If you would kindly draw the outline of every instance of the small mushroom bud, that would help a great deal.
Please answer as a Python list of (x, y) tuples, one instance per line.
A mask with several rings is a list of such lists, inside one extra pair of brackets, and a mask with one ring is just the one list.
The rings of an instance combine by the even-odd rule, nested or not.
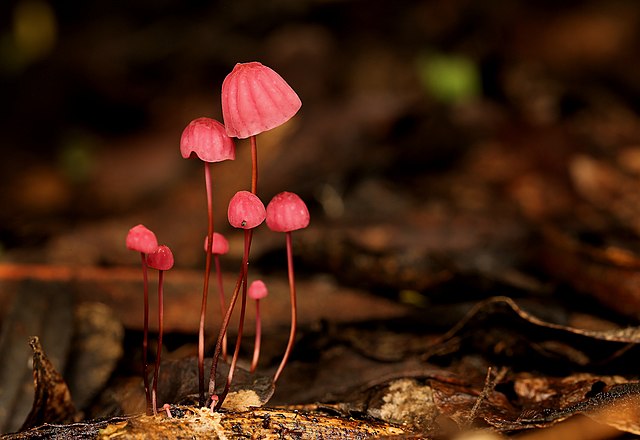
[(169, 247), (164, 245), (159, 245), (155, 251), (147, 255), (147, 262), (148, 266), (158, 270), (158, 341), (153, 383), (151, 395), (152, 402), (153, 414), (157, 416), (157, 396), (158, 380), (161, 357), (163, 333), (163, 289), (164, 271), (171, 269), (174, 264), (174, 257)]
[(146, 401), (146, 411), (148, 415), (152, 405), (147, 372), (148, 367), (147, 363), (148, 341), (148, 319), (149, 311), (148, 288), (148, 269), (146, 261), (146, 254), (154, 251), (158, 247), (158, 243), (155, 234), (143, 225), (139, 224), (128, 231), (125, 242), (128, 249), (140, 252), (143, 278), (143, 296), (144, 306), (143, 329), (142, 370)]
[(309, 225), (310, 219), (310, 215), (307, 206), (297, 194), (290, 192), (282, 192), (273, 197), (266, 209), (266, 218), (267, 226), (272, 230), (276, 232), (290, 232), (296, 230), (305, 228)]
[(268, 294), (268, 290), (265, 284), (262, 280), (255, 280), (250, 285), (248, 289), (248, 297), (255, 300), (256, 308), (256, 329), (254, 347), (254, 352), (250, 369), (251, 373), (255, 372), (258, 362), (261, 344), (261, 327), (260, 304), (260, 300), (265, 298)]
[(145, 254), (153, 252), (158, 247), (158, 243), (154, 233), (143, 225), (140, 224), (130, 229), (126, 237), (126, 247), (131, 250), (137, 251)]
[(228, 218), (229, 222), (233, 227), (247, 230), (252, 229), (258, 226), (265, 220), (266, 212), (264, 205), (256, 195), (247, 191), (238, 191), (232, 198), (228, 207)]
[(310, 216), (307, 207), (300, 197), (293, 193), (289, 192), (282, 192), (273, 197), (266, 209), (266, 219), (268, 227), (274, 231), (286, 233), (286, 241), (287, 259), (291, 306), (291, 327), (289, 340), (281, 363), (274, 376), (274, 383), (277, 381), (285, 366), (293, 346), (295, 338), (297, 321), (296, 291), (295, 286), (291, 232), (308, 226), (310, 220)]
[[(224, 286), (223, 283), (219, 256), (226, 254), (229, 250), (229, 244), (227, 239), (222, 234), (214, 232), (210, 253), (213, 254), (217, 279), (219, 296), (220, 310), (223, 317), (226, 309), (225, 302)], [(223, 335), (222, 350), (223, 359), (226, 360), (227, 354), (227, 338), (226, 333)], [(208, 237), (205, 237), (204, 246), (204, 251), (207, 252), (209, 246)], [(200, 317), (202, 321), (204, 318)]]

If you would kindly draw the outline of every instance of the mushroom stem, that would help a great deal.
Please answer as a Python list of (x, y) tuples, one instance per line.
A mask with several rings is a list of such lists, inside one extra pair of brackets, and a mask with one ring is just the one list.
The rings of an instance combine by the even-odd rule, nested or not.
[(254, 351), (250, 371), (252, 373), (256, 372), (259, 357), (260, 353), (261, 343), (261, 329), (260, 306), (260, 299), (255, 299), (256, 307), (256, 329), (254, 347)]
[(286, 232), (286, 246), (287, 252), (288, 274), (290, 292), (291, 308), (291, 326), (289, 340), (281, 363), (274, 376), (273, 383), (275, 384), (280, 376), (288, 359), (294, 343), (296, 333), (297, 321), (297, 315), (296, 296), (294, 270), (292, 252), (292, 245), (291, 232)]
[[(218, 287), (220, 306), (220, 312), (223, 317), (226, 309), (225, 303), (225, 299), (224, 288), (221, 269), (220, 264), (219, 255), (214, 253), (214, 260), (216, 272)], [(223, 360), (227, 361), (227, 336), (226, 331), (223, 337), (222, 348), (222, 352)]]
[(199, 395), (199, 403), (201, 407), (205, 404), (204, 389), (204, 332), (209, 281), (211, 268), (211, 249), (213, 245), (213, 237), (214, 229), (213, 218), (212, 195), (211, 175), (209, 162), (205, 161), (204, 165), (205, 183), (207, 199), (208, 226), (206, 255), (202, 299), (200, 321), (199, 326), (198, 349)]
[(257, 194), (258, 170), (258, 165), (257, 144), (256, 135), (252, 135), (250, 138), (251, 153), (252, 163), (252, 176), (251, 191), (253, 194)]
[(143, 277), (144, 305), (143, 330), (143, 350), (142, 354), (143, 374), (143, 380), (145, 392), (146, 404), (146, 412), (149, 416), (151, 407), (151, 397), (149, 388), (148, 367), (147, 363), (148, 349), (148, 332), (149, 310), (148, 285), (148, 266), (147, 268), (145, 253), (141, 252), (142, 269)]
[(248, 266), (248, 259), (252, 235), (252, 230), (245, 230), (244, 239), (244, 247), (243, 260), (246, 262), (243, 265), (242, 298), (236, 343), (225, 386), (223, 393), (219, 396), (219, 400), (216, 405), (216, 409), (219, 409), (222, 405), (230, 389), (241, 345), (246, 307), (247, 288)]
[[(234, 290), (230, 299), (230, 303), (225, 314), (218, 337), (212, 362), (209, 381), (209, 398), (211, 399), (210, 410), (219, 409), (225, 398), (220, 398), (215, 394), (217, 366), (222, 347), (222, 342), (227, 330), (232, 313), (236, 303), (241, 288), (245, 279), (245, 275), (248, 264), (248, 258), (253, 234), (253, 230), (245, 230), (245, 244), (242, 261), (242, 265)], [(239, 333), (238, 337), (242, 336)]]
[(157, 391), (159, 371), (161, 358), (163, 331), (163, 277), (164, 271), (159, 269), (158, 282), (158, 330), (157, 353), (155, 365), (152, 394), (152, 400), (153, 414), (157, 416)]

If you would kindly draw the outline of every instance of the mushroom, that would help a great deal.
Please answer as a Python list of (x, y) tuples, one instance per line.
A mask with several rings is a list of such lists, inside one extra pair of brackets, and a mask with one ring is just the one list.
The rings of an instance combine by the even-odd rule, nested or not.
[(258, 62), (238, 63), (223, 81), (221, 94), (223, 119), (226, 125), (226, 132), (229, 136), (241, 139), (250, 138), (252, 163), (252, 179), (251, 192), (257, 194), (257, 181), (258, 177), (257, 162), (257, 150), (256, 135), (281, 125), (294, 116), (302, 106), (301, 100), (295, 92), (278, 73)]
[(169, 247), (165, 245), (160, 245), (152, 252), (147, 255), (147, 266), (158, 270), (158, 332), (157, 353), (154, 372), (154, 376), (151, 395), (152, 401), (153, 414), (157, 416), (157, 390), (159, 370), (161, 359), (163, 328), (163, 279), (164, 271), (171, 269), (174, 263), (173, 255)]
[(147, 371), (148, 331), (148, 316), (149, 312), (148, 291), (148, 279), (146, 259), (146, 254), (152, 252), (158, 247), (158, 243), (155, 234), (143, 225), (140, 224), (130, 229), (126, 237), (126, 246), (128, 249), (140, 252), (142, 268), (143, 278), (144, 306), (143, 331), (143, 343), (142, 360), (143, 368), (142, 370), (146, 401), (146, 412), (149, 413), (151, 402)]
[[(248, 261), (253, 230), (265, 220), (266, 212), (263, 202), (254, 194), (247, 191), (239, 191), (230, 200), (228, 208), (228, 220), (233, 227), (244, 230), (244, 247), (241, 268), (232, 296), (219, 333), (213, 358), (209, 382), (209, 394), (211, 401), (211, 411), (221, 407), (228, 393), (232, 380), (240, 349), (246, 305)], [(219, 397), (215, 393), (217, 364), (221, 351), (222, 342), (227, 330), (230, 318), (236, 303), (241, 286), (242, 288), (242, 299), (236, 344), (230, 366), (225, 387), (223, 392)]]
[(254, 352), (250, 369), (250, 373), (254, 373), (257, 367), (260, 352), (261, 338), (261, 329), (260, 306), (260, 300), (265, 298), (268, 294), (268, 290), (265, 284), (262, 280), (255, 280), (250, 285), (248, 289), (248, 297), (255, 300), (256, 308), (256, 327), (254, 348)]
[(297, 321), (296, 296), (292, 250), (292, 245), (291, 232), (308, 226), (310, 219), (309, 212), (306, 205), (302, 199), (294, 193), (288, 192), (282, 192), (273, 197), (267, 206), (266, 211), (266, 221), (268, 228), (276, 232), (284, 232), (286, 235), (286, 243), (289, 285), (290, 290), (291, 310), (291, 326), (289, 340), (281, 363), (274, 376), (273, 382), (276, 383), (282, 372), (292, 349), (295, 338)]
[[(207, 241), (211, 244), (214, 231), (212, 192), (212, 184), (210, 163), (235, 159), (235, 146), (232, 139), (227, 134), (223, 124), (211, 118), (202, 117), (191, 121), (183, 131), (180, 142), (180, 150), (183, 158), (190, 158), (195, 155), (204, 162), (205, 182), (207, 201), (208, 225)], [(198, 352), (199, 386), (199, 393), (200, 405), (204, 405), (204, 334), (206, 310), (211, 266), (211, 250), (206, 250), (204, 278), (201, 311), (199, 329)]]

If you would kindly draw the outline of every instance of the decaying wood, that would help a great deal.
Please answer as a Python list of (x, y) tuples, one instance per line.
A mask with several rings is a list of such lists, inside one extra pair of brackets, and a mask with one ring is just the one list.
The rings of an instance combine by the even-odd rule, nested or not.
[(394, 425), (375, 422), (340, 418), (319, 413), (282, 409), (257, 409), (244, 412), (233, 412), (211, 413), (209, 409), (171, 406), (172, 418), (161, 412), (158, 416), (136, 416), (128, 418), (116, 418), (109, 422), (85, 423), (62, 426), (50, 425), (3, 437), (7, 440), (46, 438), (52, 436), (63, 439), (80, 437), (106, 440), (123, 438), (132, 439), (163, 439), (167, 438), (214, 439), (247, 438), (273, 439), (280, 438), (315, 439), (360, 439), (399, 436), (407, 433), (402, 428)]

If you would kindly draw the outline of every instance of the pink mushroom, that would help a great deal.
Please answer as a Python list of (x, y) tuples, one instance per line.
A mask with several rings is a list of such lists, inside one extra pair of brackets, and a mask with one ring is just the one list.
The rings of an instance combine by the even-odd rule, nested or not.
[[(208, 229), (207, 237), (211, 243), (214, 232), (212, 190), (210, 163), (235, 159), (235, 146), (232, 139), (226, 133), (225, 127), (219, 122), (213, 119), (202, 117), (190, 122), (182, 133), (180, 144), (180, 150), (183, 158), (188, 158), (196, 156), (204, 162), (206, 195), (207, 195)], [(199, 331), (198, 354), (199, 380), (199, 391), (200, 405), (204, 405), (204, 334), (207, 299), (211, 266), (211, 252), (206, 250), (205, 268)]]
[(130, 229), (126, 237), (126, 247), (131, 250), (137, 251), (143, 254), (151, 253), (157, 248), (158, 244), (155, 234), (143, 225), (140, 224)]
[(252, 162), (252, 180), (251, 191), (257, 194), (257, 150), (256, 135), (276, 127), (282, 125), (296, 114), (302, 105), (299, 97), (278, 73), (258, 62), (237, 63), (232, 71), (227, 75), (222, 85), (222, 111), (228, 136), (242, 139), (250, 137)]
[(151, 406), (151, 397), (149, 387), (147, 369), (148, 333), (148, 316), (149, 312), (148, 289), (148, 274), (145, 254), (152, 252), (158, 247), (158, 243), (155, 234), (143, 225), (139, 224), (129, 230), (126, 239), (126, 246), (128, 249), (140, 252), (142, 265), (143, 280), (144, 302), (143, 342), (143, 351), (142, 356), (143, 370), (142, 370), (146, 401), (146, 410), (148, 414)]
[(247, 191), (239, 191), (234, 195), (229, 204), (228, 211), (228, 219), (230, 224), (234, 227), (248, 231), (260, 225), (265, 220), (266, 212), (264, 205), (256, 195)]
[(229, 252), (229, 245), (228, 241), (224, 236), (224, 235), (220, 233), (214, 232), (212, 245), (209, 250), (208, 237), (209, 236), (205, 236), (204, 244), (204, 248), (205, 252), (210, 251), (214, 255), (223, 255)]
[(164, 271), (171, 269), (174, 263), (173, 255), (169, 247), (164, 245), (160, 245), (151, 253), (147, 254), (147, 266), (159, 270), (158, 283), (158, 336), (157, 353), (154, 372), (154, 376), (151, 396), (152, 402), (153, 414), (157, 416), (157, 390), (159, 370), (161, 359), (163, 328), (163, 277)]
[[(228, 253), (229, 249), (229, 244), (226, 238), (221, 233), (214, 232), (212, 245), (210, 248), (210, 253), (214, 256), (214, 260), (217, 279), (221, 314), (223, 317), (226, 309), (225, 304), (224, 286), (223, 283), (219, 256)], [(227, 354), (227, 335), (225, 334), (223, 338), (222, 354), (224, 359), (226, 360)], [(209, 247), (208, 242), (209, 242), (207, 235), (204, 242), (204, 251), (208, 253)]]
[(223, 124), (213, 119), (205, 117), (200, 117), (190, 122), (184, 130), (181, 136), (180, 149), (182, 157), (186, 159), (195, 156), (207, 163), (220, 162), (226, 160), (235, 160), (235, 146), (232, 139), (226, 134), (226, 130)]
[(274, 196), (266, 208), (266, 222), (268, 227), (275, 232), (284, 232), (286, 235), (286, 244), (291, 306), (291, 327), (289, 339), (283, 359), (274, 376), (273, 382), (276, 383), (282, 372), (292, 349), (295, 338), (297, 321), (296, 296), (292, 250), (291, 232), (308, 226), (310, 219), (309, 212), (305, 204), (300, 197), (293, 193), (289, 192), (282, 192)]
[(268, 290), (265, 284), (262, 280), (254, 280), (248, 288), (248, 296), (256, 302), (256, 328), (254, 348), (254, 352), (250, 369), (251, 374), (256, 371), (260, 352), (261, 338), (261, 329), (260, 306), (260, 300), (265, 298), (268, 294)]
[[(209, 382), (209, 394), (211, 401), (211, 410), (221, 407), (229, 390), (240, 349), (246, 305), (248, 263), (253, 229), (261, 224), (267, 215), (263, 202), (254, 194), (247, 191), (239, 191), (231, 198), (228, 209), (228, 219), (230, 224), (235, 227), (244, 230), (244, 248), (241, 269), (225, 316), (219, 333), (212, 364)], [(215, 395), (216, 376), (217, 366), (222, 344), (223, 338), (226, 333), (231, 315), (235, 306), (241, 286), (242, 288), (242, 299), (236, 344), (223, 393), (219, 396)]]
[(280, 75), (268, 67), (258, 62), (237, 63), (232, 71), (224, 80), (222, 86), (222, 111), (228, 135), (242, 139), (253, 136), (276, 127), (284, 123), (294, 116), (301, 107), (302, 103), (299, 97)]

